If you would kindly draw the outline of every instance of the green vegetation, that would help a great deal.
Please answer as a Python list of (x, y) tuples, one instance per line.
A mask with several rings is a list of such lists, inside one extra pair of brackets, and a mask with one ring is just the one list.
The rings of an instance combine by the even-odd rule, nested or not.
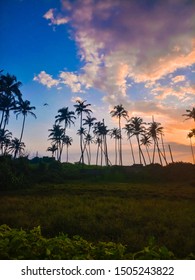
[[(11, 227), (28, 231), (40, 225), (44, 236), (49, 239), (56, 237), (59, 233), (68, 234), (69, 238), (74, 241), (73, 236), (78, 235), (96, 246), (100, 242), (112, 243), (125, 245), (125, 257), (129, 254), (129, 258), (138, 251), (142, 251), (152, 236), (155, 238), (155, 248), (161, 248), (165, 246), (174, 253), (174, 258), (185, 258), (195, 251), (195, 227), (194, 223), (195, 217), (195, 166), (191, 164), (178, 163), (169, 165), (165, 167), (158, 165), (143, 167), (103, 167), (63, 164), (50, 158), (29, 160), (22, 158), (14, 160), (7, 158), (1, 158), (0, 169), (4, 168), (1, 178), (5, 178), (7, 186), (1, 184), (0, 201), (0, 224), (6, 224)], [(10, 177), (8, 174), (4, 177), (5, 172), (12, 172), (14, 177)], [(96, 258), (95, 254), (89, 253), (89, 258)], [(139, 258), (146, 258), (140, 252)], [(10, 254), (10, 258), (18, 258), (15, 256)], [(77, 258), (83, 258), (79, 254)], [(9, 180), (13, 181), (11, 186)], [(71, 254), (71, 258), (76, 257)]]

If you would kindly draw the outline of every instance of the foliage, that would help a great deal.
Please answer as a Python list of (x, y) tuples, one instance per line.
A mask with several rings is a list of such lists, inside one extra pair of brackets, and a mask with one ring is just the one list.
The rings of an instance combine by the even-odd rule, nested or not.
[[(176, 259), (173, 253), (168, 250), (165, 246), (159, 247), (153, 238), (150, 239), (148, 245), (141, 251), (134, 253), (128, 252), (126, 246), (112, 242), (101, 242), (93, 243), (86, 240), (79, 236), (75, 236), (71, 238), (64, 234), (51, 238), (42, 237), (40, 226), (37, 227), (29, 231), (25, 231), (21, 229), (12, 229), (6, 225), (0, 225), (0, 259), (14, 260), (25, 260), (29, 259), (56, 260), (65, 259), (72, 260), (70, 259), (79, 260), (77, 259), (85, 260), (100, 259), (104, 260), (119, 259), (117, 260), (126, 259), (170, 259)], [(195, 259), (195, 255), (191, 254), (186, 259)]]

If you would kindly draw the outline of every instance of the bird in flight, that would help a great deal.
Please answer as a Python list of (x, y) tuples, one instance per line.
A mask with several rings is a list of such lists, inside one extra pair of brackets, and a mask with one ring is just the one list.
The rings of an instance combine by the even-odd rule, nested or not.
[(48, 103), (44, 103), (43, 106), (48, 106)]

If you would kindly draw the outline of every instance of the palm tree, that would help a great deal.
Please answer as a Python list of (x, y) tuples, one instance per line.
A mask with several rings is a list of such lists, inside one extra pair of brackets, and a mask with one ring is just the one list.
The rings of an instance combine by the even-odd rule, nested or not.
[(119, 140), (121, 136), (120, 134), (120, 130), (117, 128), (113, 128), (112, 130), (111, 128), (109, 135), (110, 133), (111, 139), (112, 137), (115, 141), (115, 165), (117, 165), (117, 157), (119, 146), (118, 148), (119, 144)]
[(48, 151), (52, 153), (52, 157), (54, 157), (54, 155), (57, 150), (58, 149), (56, 144), (52, 144), (51, 146), (47, 148), (47, 152)]
[(16, 103), (14, 98), (13, 96), (9, 96), (1, 94), (0, 97), (0, 111), (2, 111), (1, 119), (0, 124), (0, 128), (6, 129), (5, 128), (9, 121), (10, 111), (15, 109), (15, 103)]
[[(71, 124), (74, 124), (74, 119), (76, 119), (75, 114), (73, 111), (69, 111), (68, 107), (64, 107), (58, 110), (59, 115), (55, 116), (56, 120), (56, 123), (59, 123), (64, 122), (64, 138), (66, 135), (66, 131), (67, 127), (71, 127)], [(60, 161), (61, 159), (62, 152), (63, 150), (63, 146), (64, 142), (62, 140), (62, 143), (60, 153)]]
[(148, 157), (150, 164), (152, 163), (151, 160), (151, 159), (148, 148), (152, 143), (151, 139), (147, 134), (143, 134), (141, 140), (140, 139), (141, 145), (144, 145), (145, 146)]
[(160, 123), (155, 122), (153, 118), (153, 120), (150, 124), (149, 122), (148, 132), (148, 136), (152, 138), (153, 140), (154, 146), (153, 150), (153, 154), (152, 163), (154, 163), (155, 153), (155, 149), (157, 148), (158, 153), (160, 162), (162, 166), (162, 162), (161, 155), (165, 161), (166, 165), (167, 163), (167, 162), (166, 158), (162, 152), (161, 151), (159, 147), (158, 140), (159, 140), (159, 136), (163, 134), (163, 128)]
[(68, 149), (70, 145), (72, 145), (73, 140), (72, 137), (71, 137), (67, 135), (65, 135), (63, 139), (63, 141), (67, 148), (67, 154), (66, 152), (67, 158), (66, 156), (66, 161), (68, 164)]
[(5, 155), (7, 152), (11, 141), (12, 133), (7, 130), (3, 129), (0, 129), (0, 150), (2, 155)]
[(195, 136), (195, 129), (192, 129), (187, 135), (187, 136), (190, 140), (191, 151), (192, 153), (193, 162), (195, 165), (195, 158), (193, 149), (192, 142), (191, 138), (194, 136)]
[(182, 116), (186, 116), (187, 117), (186, 120), (191, 119), (193, 119), (195, 122), (195, 107), (193, 107), (192, 110), (187, 109), (186, 111), (187, 113), (182, 115)]
[(17, 104), (17, 106), (14, 112), (16, 115), (16, 117), (17, 119), (20, 114), (24, 115), (23, 116), (23, 120), (21, 133), (20, 138), (20, 143), (22, 140), (24, 130), (25, 122), (27, 115), (29, 114), (36, 118), (36, 115), (31, 111), (37, 109), (33, 106), (30, 106), (30, 101), (26, 100), (24, 102), (21, 98), (20, 100)]
[(122, 104), (114, 106), (114, 108), (110, 113), (112, 117), (117, 117), (119, 120), (119, 132), (120, 130), (119, 146), (120, 150), (119, 151), (119, 165), (123, 166), (122, 159), (122, 141), (121, 124), (121, 119), (122, 117), (126, 119), (126, 121), (128, 117), (128, 113), (124, 108)]
[(126, 126), (122, 129), (126, 129), (124, 130), (126, 131), (130, 146), (132, 156), (133, 162), (133, 164), (135, 164), (135, 160), (133, 148), (131, 140), (131, 138), (133, 135), (133, 129), (129, 123), (124, 125)]
[[(86, 149), (87, 154), (89, 149), (88, 162), (90, 165), (91, 159), (90, 145), (93, 141), (93, 137), (90, 134), (91, 129), (93, 126), (96, 119), (95, 117), (91, 117), (90, 115), (87, 115), (86, 119), (83, 119), (84, 123), (83, 122), (83, 126), (88, 126), (88, 130), (87, 135), (86, 135), (84, 144), (83, 153), (84, 153)], [(88, 149), (87, 151), (87, 147), (88, 145)]]
[(22, 96), (21, 91), (20, 93), (19, 87), (22, 85), (21, 82), (18, 82), (15, 76), (8, 74), (4, 75), (0, 74), (0, 109), (2, 112), (1, 120), (0, 124), (0, 128), (2, 128), (2, 124), (4, 123), (3, 129), (4, 127), (4, 130), (7, 123), (8, 125), (9, 118), (9, 114), (10, 110), (13, 110), (15, 106), (14, 106), (16, 102), (16, 99), (20, 100)]
[[(83, 114), (85, 114), (89, 116), (92, 111), (87, 107), (91, 106), (91, 104), (85, 104), (86, 100), (82, 101), (79, 100), (75, 101), (79, 104), (75, 104), (74, 107), (76, 108), (75, 110), (78, 116), (80, 116), (80, 132), (82, 132), (83, 124)], [(79, 160), (83, 163), (81, 164), (84, 164), (84, 160), (83, 145), (83, 133), (78, 134), (80, 135), (80, 144), (81, 156), (81, 160)]]
[(97, 146), (100, 148), (101, 152), (101, 167), (103, 163), (103, 154), (105, 157), (105, 163), (107, 167), (111, 163), (108, 157), (107, 140), (107, 135), (109, 131), (107, 128), (107, 127), (104, 122), (104, 118), (102, 121), (103, 122), (96, 122), (94, 126), (94, 130), (93, 131), (96, 136), (96, 137), (102, 139), (99, 142), (100, 146)]
[(138, 117), (132, 117), (128, 122), (129, 124), (129, 128), (133, 136), (135, 136), (137, 141), (139, 153), (139, 156), (140, 164), (142, 164), (142, 157), (145, 165), (146, 165), (145, 157), (144, 156), (141, 147), (140, 143), (140, 139), (139, 137), (145, 133), (145, 128), (144, 123), (142, 118)]
[(60, 160), (60, 153), (62, 142), (61, 144), (64, 135), (64, 131), (62, 127), (59, 125), (54, 124), (52, 129), (47, 130), (51, 132), (48, 137), (50, 138), (48, 139), (53, 141), (51, 142), (56, 145), (57, 149), (56, 152), (57, 150), (57, 160), (61, 161)]
[(24, 151), (25, 144), (18, 139), (19, 138), (14, 138), (13, 140), (12, 138), (9, 148), (9, 150), (14, 153), (14, 157), (13, 155), (14, 158), (14, 160), (19, 153), (19, 156), (23, 155), (22, 154), (23, 149)]

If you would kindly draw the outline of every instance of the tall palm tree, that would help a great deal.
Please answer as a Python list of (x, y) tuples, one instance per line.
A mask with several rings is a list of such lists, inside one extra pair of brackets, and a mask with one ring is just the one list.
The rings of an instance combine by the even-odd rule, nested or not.
[(65, 137), (63, 139), (64, 144), (65, 144), (67, 149), (66, 154), (67, 158), (66, 156), (66, 161), (68, 164), (68, 150), (69, 146), (71, 146), (73, 141), (72, 137), (71, 137), (67, 135), (65, 135)]
[(145, 166), (146, 164), (146, 163), (144, 155), (142, 151), (140, 143), (140, 139), (139, 137), (145, 133), (145, 123), (144, 123), (142, 118), (138, 117), (132, 117), (128, 122), (129, 124), (129, 128), (132, 134), (132, 135), (136, 137), (139, 152), (139, 156), (140, 164), (142, 164), (142, 159), (143, 159)]
[(163, 135), (163, 126), (162, 128), (161, 123), (155, 122), (153, 118), (153, 120), (150, 124), (149, 122), (148, 132), (148, 136), (152, 138), (153, 140), (154, 146), (153, 150), (153, 154), (152, 163), (154, 163), (155, 153), (156, 147), (158, 152), (160, 162), (162, 166), (162, 158), (164, 159), (166, 164), (167, 164), (167, 162), (166, 158), (162, 152), (159, 147), (159, 142), (158, 144), (159, 137), (162, 133)]
[(2, 128), (2, 124), (3, 125), (4, 130), (7, 123), (8, 125), (10, 109), (11, 111), (12, 109), (13, 111), (16, 100), (20, 100), (22, 96), (21, 91), (20, 93), (19, 87), (22, 85), (21, 82), (18, 82), (16, 77), (7, 73), (6, 75), (0, 74), (0, 111), (2, 111), (1, 121), (0, 124), (0, 128)]
[(191, 140), (194, 135), (195, 137), (195, 129), (192, 129), (187, 135), (187, 136), (190, 140), (191, 151), (193, 160), (194, 165), (195, 163), (195, 158), (192, 144), (192, 140)]
[[(56, 123), (59, 123), (64, 122), (64, 138), (66, 135), (66, 131), (67, 127), (71, 127), (71, 124), (74, 124), (74, 120), (76, 119), (75, 114), (73, 111), (69, 111), (68, 107), (64, 107), (58, 110), (59, 115), (55, 116), (56, 120)], [(63, 149), (64, 142), (62, 141), (60, 153), (60, 159), (61, 161), (61, 157)]]
[[(83, 126), (88, 126), (88, 131), (86, 137), (85, 135), (85, 140), (84, 144), (83, 153), (84, 153), (86, 149), (87, 154), (89, 149), (88, 162), (88, 163), (91, 162), (91, 159), (90, 144), (94, 141), (92, 140), (93, 138), (90, 134), (91, 129), (93, 126), (96, 119), (95, 117), (91, 117), (90, 115), (87, 115), (86, 119), (83, 119), (84, 123), (83, 121)], [(88, 151), (87, 149), (88, 147)]]
[(146, 149), (146, 153), (147, 153), (150, 164), (152, 163), (150, 155), (148, 148), (152, 143), (150, 136), (146, 135), (148, 134), (143, 134), (141, 139), (140, 140), (141, 145), (144, 145)]
[(23, 120), (21, 132), (20, 139), (20, 143), (22, 140), (24, 129), (25, 123), (27, 115), (29, 114), (36, 118), (36, 115), (31, 111), (37, 109), (33, 106), (30, 106), (30, 101), (26, 100), (24, 102), (21, 98), (20, 100), (17, 104), (17, 106), (14, 112), (16, 115), (16, 117), (17, 119), (20, 114), (24, 115), (23, 116)]
[(25, 146), (26, 145), (17, 138), (13, 138), (15, 139), (12, 139), (10, 144), (9, 149), (12, 153), (13, 151), (14, 157), (13, 155), (14, 159), (18, 156), (17, 155), (21, 156), (22, 154), (23, 149), (24, 151)]
[(191, 119), (193, 119), (195, 122), (195, 107), (193, 107), (192, 110), (188, 109), (186, 111), (187, 113), (182, 115), (182, 116), (186, 116), (187, 117), (186, 120)]
[(119, 154), (119, 165), (123, 166), (122, 159), (122, 140), (121, 123), (121, 119), (122, 117), (126, 119), (126, 121), (128, 117), (128, 113), (124, 108), (122, 104), (114, 106), (114, 108), (110, 113), (112, 117), (117, 117), (119, 121), (119, 129), (120, 133), (119, 146), (120, 147)]
[[(75, 109), (76, 107), (75, 112), (76, 112), (79, 117), (80, 115), (80, 132), (82, 132), (83, 124), (83, 114), (90, 115), (90, 113), (92, 113), (91, 109), (88, 108), (92, 105), (90, 104), (85, 104), (86, 102), (86, 100), (83, 101), (77, 100), (77, 104), (74, 105)], [(80, 162), (83, 164), (84, 164), (84, 160), (83, 145), (83, 133), (78, 134), (80, 135), (80, 146), (81, 154), (81, 158)]]
[(104, 120), (101, 121), (103, 122), (96, 122), (94, 126), (94, 130), (93, 131), (96, 136), (96, 137), (102, 139), (99, 142), (100, 146), (97, 146), (100, 148), (101, 154), (101, 167), (103, 163), (103, 156), (104, 154), (105, 162), (106, 166), (111, 165), (111, 163), (108, 157), (107, 140), (107, 135), (109, 131), (107, 128), (107, 127), (104, 122)]
[(131, 138), (133, 135), (133, 129), (129, 123), (124, 125), (126, 126), (122, 129), (124, 129), (126, 131), (130, 146), (132, 156), (133, 162), (134, 165), (135, 163), (135, 158), (132, 144), (131, 139)]
[(63, 128), (59, 125), (54, 124), (52, 129), (47, 130), (51, 132), (48, 137), (49, 137), (49, 141), (50, 139), (54, 145), (55, 144), (57, 148), (57, 160), (60, 161), (60, 152), (62, 143), (63, 135), (64, 137), (64, 132)]
[(117, 165), (117, 164), (118, 160), (117, 162), (118, 156), (117, 158), (119, 147), (119, 140), (121, 136), (120, 134), (120, 130), (118, 128), (115, 128), (111, 129), (109, 134), (111, 135), (109, 136), (115, 140), (115, 165)]

